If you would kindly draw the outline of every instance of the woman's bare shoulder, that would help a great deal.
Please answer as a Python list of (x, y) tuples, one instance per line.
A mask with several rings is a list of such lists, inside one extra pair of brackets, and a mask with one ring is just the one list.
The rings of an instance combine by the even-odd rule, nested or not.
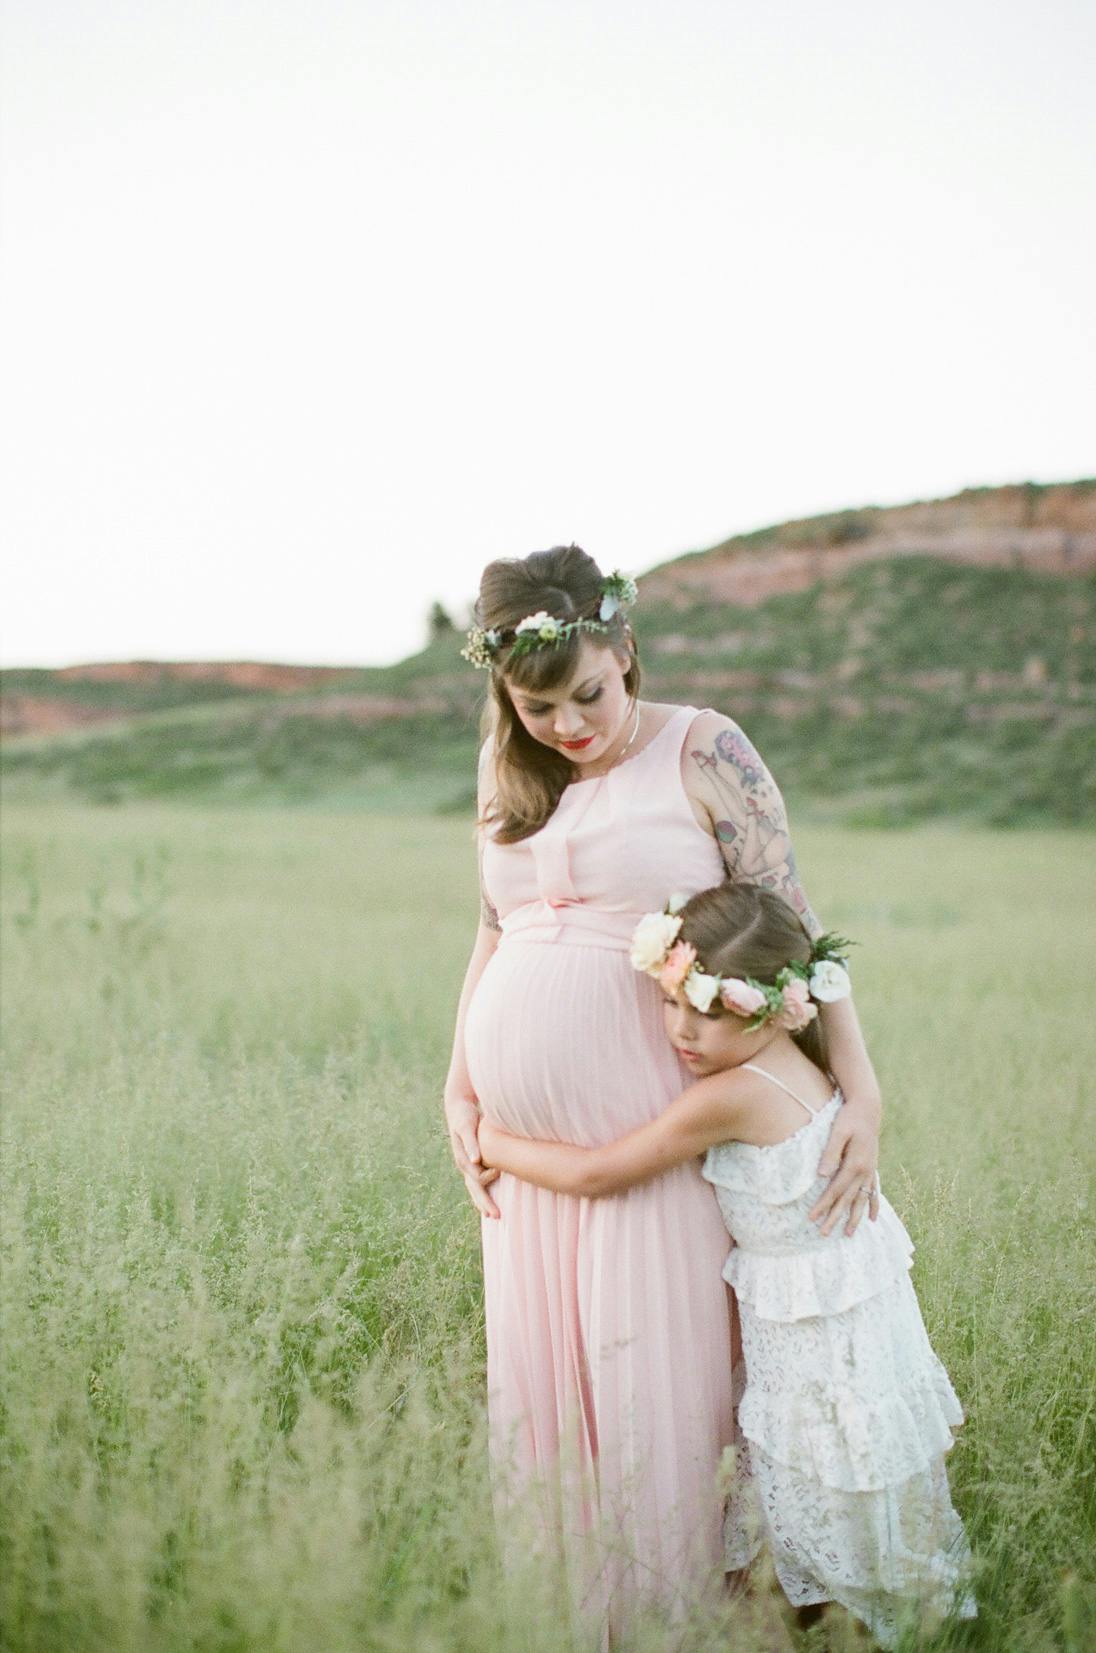
[(691, 724), (682, 749), (682, 778), (687, 792), (694, 801), (709, 806), (723, 803), (729, 789), (746, 796), (765, 792), (772, 788), (772, 778), (760, 754), (740, 725), (727, 715), (710, 708), (699, 712)]
[(698, 710), (692, 727), (708, 732), (735, 726), (732, 719), (725, 713), (710, 707), (702, 707)]
[(689, 727), (689, 736), (691, 741), (700, 744), (714, 745), (717, 739), (722, 736), (735, 735), (745, 739), (744, 733), (738, 724), (729, 716), (711, 708), (704, 708), (697, 712)]

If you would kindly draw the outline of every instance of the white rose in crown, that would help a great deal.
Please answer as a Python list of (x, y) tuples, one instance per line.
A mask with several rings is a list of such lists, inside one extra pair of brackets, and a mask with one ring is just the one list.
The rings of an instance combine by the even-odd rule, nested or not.
[(676, 939), (683, 920), (678, 917), (659, 912), (645, 915), (638, 923), (633, 934), (630, 951), (630, 960), (634, 968), (656, 976), (664, 961), (666, 955)]
[(541, 641), (550, 641), (558, 637), (561, 631), (561, 622), (546, 611), (540, 611), (521, 620), (515, 628), (515, 636), (527, 633), (534, 633)]
[(851, 995), (851, 981), (847, 971), (837, 960), (822, 960), (814, 965), (808, 984), (811, 997), (821, 1003), (835, 1002)]
[(693, 968), (685, 979), (683, 990), (688, 1001), (701, 1013), (708, 1013), (716, 996), (719, 984), (718, 978), (699, 971)]

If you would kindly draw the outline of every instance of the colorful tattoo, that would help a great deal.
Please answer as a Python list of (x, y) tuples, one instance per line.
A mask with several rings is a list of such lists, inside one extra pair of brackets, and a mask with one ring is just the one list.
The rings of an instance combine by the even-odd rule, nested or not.
[(736, 728), (722, 731), (715, 739), (715, 753), (736, 768), (746, 786), (759, 786), (766, 778), (766, 771), (759, 754), (741, 730)]
[(482, 924), (489, 929), (496, 931), (501, 931), (501, 925), (497, 911), (487, 895), (486, 890), (481, 887), (480, 915)]
[(480, 901), (480, 915), (481, 923), (487, 928), (494, 931), (501, 931), (501, 924), (498, 913), (487, 892), (483, 874), (483, 850), (482, 835), (479, 835), (478, 852), (478, 862)]
[(719, 732), (711, 750), (695, 749), (689, 753), (703, 775), (713, 806), (716, 837), (730, 876), (774, 890), (796, 910), (812, 938), (820, 934), (823, 929), (810, 907), (800, 882), (782, 797), (756, 749), (741, 730), (734, 726)]

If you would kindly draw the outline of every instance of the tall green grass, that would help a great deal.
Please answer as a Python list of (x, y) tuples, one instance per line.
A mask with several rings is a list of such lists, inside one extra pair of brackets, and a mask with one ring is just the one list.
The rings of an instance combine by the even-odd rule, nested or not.
[[(0, 1645), (14, 1653), (253, 1653), (408, 1648), (582, 1649), (547, 1576), (500, 1557), (491, 1521), (483, 1433), (482, 1319), (476, 1222), (448, 1165), (437, 1104), (452, 1016), (475, 912), (470, 832), (459, 821), (249, 811), (36, 809), (10, 806), (4, 822), (3, 1524), (0, 1530)], [(1092, 1643), (1094, 1310), (1086, 1219), (1094, 1153), (1082, 1093), (1093, 1072), (1091, 839), (1065, 833), (852, 833), (813, 828), (799, 842), (810, 891), (826, 922), (857, 936), (856, 993), (887, 1093), (884, 1182), (918, 1243), (915, 1277), (932, 1337), (971, 1413), (951, 1460), (953, 1488), (978, 1554), (981, 1619), (906, 1647), (1080, 1651)], [(747, 1611), (700, 1605), (684, 1645), (748, 1653), (773, 1644)], [(798, 1638), (804, 1650), (845, 1645), (834, 1626)], [(635, 1631), (637, 1649), (669, 1645), (653, 1623)]]

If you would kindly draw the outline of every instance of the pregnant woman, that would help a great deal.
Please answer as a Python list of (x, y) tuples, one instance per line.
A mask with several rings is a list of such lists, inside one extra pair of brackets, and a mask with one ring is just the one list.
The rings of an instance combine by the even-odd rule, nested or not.
[[(560, 1540), (590, 1534), (574, 1585), (577, 1598), (610, 1632), (623, 1627), (639, 1602), (672, 1607), (720, 1568), (721, 1522), (715, 1471), (732, 1434), (733, 1304), (721, 1278), (727, 1236), (710, 1189), (692, 1162), (615, 1198), (592, 1201), (543, 1190), (506, 1175), (485, 1186), (476, 1136), (480, 1112), (514, 1134), (597, 1146), (653, 1119), (681, 1092), (690, 1077), (663, 1036), (659, 987), (631, 967), (628, 945), (640, 914), (662, 908), (671, 890), (688, 896), (728, 876), (773, 888), (794, 906), (812, 937), (821, 931), (799, 884), (781, 796), (759, 756), (736, 725), (718, 712), (640, 701), (637, 650), (626, 615), (636, 589), (573, 546), (490, 564), (484, 571), (467, 658), (490, 671), (490, 732), (481, 756), (479, 793), (482, 914), (460, 1001), (444, 1105), (454, 1158), (482, 1215), (492, 1452), (509, 1485), (548, 1485), (568, 1466), (556, 1523)], [(833, 1070), (846, 1096), (819, 1169), (832, 1179), (813, 1214), (825, 1231), (873, 1214), (880, 1095), (850, 998), (823, 1010)]]

